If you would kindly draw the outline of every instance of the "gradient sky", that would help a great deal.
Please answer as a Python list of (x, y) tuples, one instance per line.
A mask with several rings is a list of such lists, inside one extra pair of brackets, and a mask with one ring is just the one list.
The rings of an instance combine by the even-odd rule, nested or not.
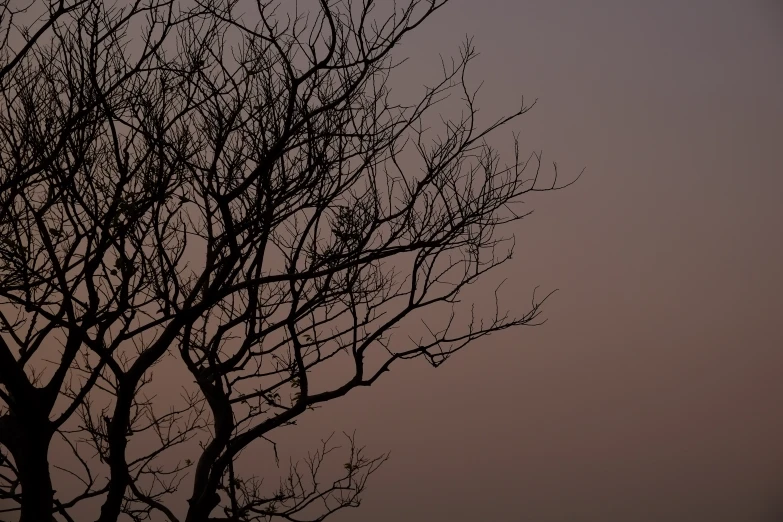
[[(371, 479), (362, 508), (335, 515), (332, 522), (518, 521), (531, 522), (773, 522), (783, 520), (783, 257), (783, 1), (686, 0), (454, 0), (407, 39), (397, 56), (413, 56), (392, 78), (396, 93), (421, 94), (421, 83), (436, 78), (440, 55), (454, 55), (467, 33), (482, 55), (473, 63), (469, 82), (484, 83), (477, 103), (486, 122), (515, 109), (521, 96), (539, 103), (512, 128), (519, 131), (524, 151), (543, 150), (547, 160), (557, 160), (565, 181), (587, 167), (584, 177), (568, 190), (525, 198), (536, 212), (516, 226), (517, 254), (488, 284), (507, 278), (503, 304), (524, 313), (536, 284), (544, 291), (560, 288), (543, 311), (549, 321), (543, 326), (501, 333), (479, 341), (435, 371), (421, 361), (396, 366), (373, 387), (356, 392), (301, 419), (299, 427), (274, 435), (283, 452), (301, 455), (333, 431), (354, 431), (371, 454), (391, 451), (391, 459)], [(507, 153), (511, 128), (496, 134), (497, 142)]]
[(542, 149), (567, 178), (587, 166), (585, 177), (568, 190), (527, 199), (536, 212), (515, 229), (519, 254), (500, 276), (507, 277), (506, 305), (516, 296), (524, 308), (535, 285), (561, 289), (546, 308), (547, 325), (483, 339), (436, 371), (423, 364), (400, 365), (375, 386), (322, 409), (289, 432), (291, 445), (312, 445), (332, 430), (354, 429), (371, 452), (391, 450), (392, 458), (372, 479), (362, 508), (334, 517), (338, 522), (509, 521), (551, 522), (783, 521), (783, 240), (780, 233), (783, 222), (783, 2), (722, 1), (456, 0), (408, 40), (402, 52), (414, 56), (395, 78), (395, 85), (419, 85), (438, 63), (438, 53), (453, 55), (465, 34), (471, 34), (481, 55), (471, 71), (474, 84), (484, 81), (478, 104), (487, 119), (515, 106), (521, 93), (540, 102), (518, 125), (525, 150)]

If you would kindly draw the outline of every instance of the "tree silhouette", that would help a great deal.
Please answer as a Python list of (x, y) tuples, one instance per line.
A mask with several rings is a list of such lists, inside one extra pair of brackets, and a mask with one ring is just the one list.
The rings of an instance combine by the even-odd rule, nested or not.
[[(516, 208), (522, 193), (563, 188), (556, 183), (537, 184), (541, 155), (519, 156), (504, 165), (485, 137), (530, 109), (525, 105), (483, 128), (476, 125), (475, 95), (465, 82), (466, 67), (476, 55), (468, 39), (456, 59), (441, 61), (440, 80), (411, 105), (393, 101), (388, 81), (398, 62), (391, 54), (405, 36), (442, 7), (447, 0), (413, 0), (403, 7), (370, 1), (318, 0), (309, 5), (231, 0), (136, 0), (114, 3), (97, 0), (0, 0), (0, 493), (3, 510), (25, 522), (72, 520), (80, 506), (94, 506), (99, 522), (152, 519), (178, 521), (321, 520), (340, 509), (357, 505), (368, 478), (387, 456), (369, 457), (349, 435), (345, 463), (330, 480), (320, 478), (339, 446), (330, 439), (269, 486), (241, 456), (308, 411), (375, 382), (397, 361), (421, 357), (435, 367), (472, 341), (502, 329), (536, 323), (542, 299), (518, 316), (496, 309), (483, 316), (460, 300), (466, 287), (512, 257), (513, 236), (501, 236), (497, 228), (527, 216)], [(453, 93), (465, 107), (457, 120), (433, 119), (431, 110)], [(150, 394), (157, 382), (184, 376), (179, 397)], [(187, 488), (188, 503), (177, 507), (175, 492)], [(421, 323), (423, 309), (439, 311)]]

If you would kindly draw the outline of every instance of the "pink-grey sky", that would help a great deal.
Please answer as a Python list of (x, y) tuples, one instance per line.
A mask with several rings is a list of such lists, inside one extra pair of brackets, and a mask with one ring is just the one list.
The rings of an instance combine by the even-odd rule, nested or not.
[[(501, 333), (481, 340), (436, 370), (418, 362), (398, 365), (372, 388), (361, 389), (304, 417), (296, 428), (274, 435), (283, 453), (301, 454), (333, 431), (354, 431), (371, 454), (391, 450), (391, 459), (372, 477), (362, 508), (334, 515), (334, 522), (476, 521), (575, 522), (771, 522), (783, 520), (783, 266), (783, 2), (726, 0), (454, 0), (405, 41), (397, 56), (412, 56), (392, 77), (395, 93), (420, 95), (422, 83), (436, 78), (440, 55), (454, 55), (467, 34), (482, 55), (472, 65), (469, 83), (484, 83), (477, 103), (486, 122), (516, 108), (521, 95), (538, 105), (510, 129), (496, 133), (496, 142), (508, 153), (510, 130), (519, 130), (523, 151), (544, 150), (545, 159), (557, 160), (565, 181), (586, 167), (586, 174), (571, 188), (525, 199), (536, 212), (516, 226), (517, 254), (488, 284), (507, 278), (502, 303), (525, 312), (534, 287), (560, 290), (545, 306), (546, 325)], [(181, 385), (171, 378), (172, 393)]]
[(783, 519), (783, 276), (783, 99), (783, 4), (773, 1), (702, 0), (698, 1), (456, 0), (408, 40), (402, 52), (413, 56), (394, 81), (418, 86), (441, 54), (452, 54), (467, 33), (482, 54), (471, 70), (474, 83), (484, 80), (479, 106), (488, 119), (517, 104), (520, 94), (540, 102), (518, 125), (524, 145), (557, 160), (566, 177), (587, 166), (585, 177), (569, 190), (529, 199), (536, 212), (516, 229), (518, 254), (507, 268), (507, 298), (519, 296), (524, 307), (534, 286), (562, 289), (546, 307), (547, 325), (483, 339), (436, 371), (422, 365), (398, 366), (372, 389), (360, 391), (304, 420), (295, 440), (311, 443), (335, 429), (354, 429), (370, 450), (392, 450), (392, 459), (373, 477), (362, 508), (336, 517), (342, 521), (521, 521), (542, 522), (773, 521)]

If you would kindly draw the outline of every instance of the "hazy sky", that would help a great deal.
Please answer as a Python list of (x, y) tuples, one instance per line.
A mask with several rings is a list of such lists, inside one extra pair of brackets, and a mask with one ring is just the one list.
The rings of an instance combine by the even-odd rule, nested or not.
[(521, 94), (540, 101), (518, 126), (526, 149), (541, 149), (569, 175), (587, 166), (585, 177), (569, 190), (528, 199), (536, 212), (516, 229), (518, 254), (503, 275), (509, 277), (507, 298), (518, 296), (525, 307), (534, 286), (561, 289), (546, 309), (547, 325), (484, 339), (437, 370), (416, 364), (397, 367), (371, 390), (361, 390), (301, 423), (313, 431), (289, 432), (298, 441), (311, 443), (334, 429), (354, 429), (370, 451), (392, 450), (392, 459), (373, 477), (362, 508), (335, 518), (339, 521), (523, 521), (540, 522), (783, 521), (783, 240), (780, 233), (783, 217), (783, 7), (778, 2), (720, 1), (456, 0), (408, 40), (404, 52), (415, 57), (395, 79), (417, 85), (438, 62), (438, 53), (452, 54), (467, 33), (482, 54), (473, 68), (473, 81), (485, 81), (478, 103), (487, 119), (513, 107)]
[[(335, 515), (333, 522), (523, 521), (528, 522), (773, 522), (783, 520), (783, 209), (783, 2), (727, 0), (481, 0), (455, 0), (409, 37), (397, 56), (412, 55), (391, 81), (398, 93), (420, 94), (422, 82), (436, 78), (440, 55), (454, 55), (467, 34), (482, 54), (472, 66), (471, 83), (485, 82), (477, 103), (486, 122), (516, 108), (521, 96), (539, 104), (516, 125), (524, 151), (540, 150), (559, 164), (564, 181), (586, 168), (586, 175), (568, 190), (525, 198), (536, 212), (516, 227), (517, 255), (489, 284), (508, 278), (502, 298), (507, 306), (524, 313), (536, 284), (544, 291), (560, 289), (545, 309), (547, 325), (485, 337), (435, 371), (422, 362), (398, 365), (371, 389), (361, 389), (299, 421), (300, 428), (274, 434), (283, 452), (312, 448), (332, 431), (354, 431), (371, 454), (391, 450), (391, 459), (372, 478), (362, 508)], [(509, 144), (510, 129), (497, 135), (499, 145)]]

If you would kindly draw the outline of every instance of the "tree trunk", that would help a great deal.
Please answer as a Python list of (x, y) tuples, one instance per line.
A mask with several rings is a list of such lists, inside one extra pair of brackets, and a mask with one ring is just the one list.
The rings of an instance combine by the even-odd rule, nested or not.
[(220, 387), (207, 383), (202, 382), (200, 386), (210, 406), (214, 416), (215, 438), (208, 443), (199, 459), (194, 479), (193, 495), (189, 501), (190, 506), (186, 516), (185, 522), (207, 522), (210, 518), (210, 513), (221, 503), (221, 498), (217, 490), (219, 479), (222, 473), (222, 465), (217, 471), (213, 468), (229, 441), (234, 428), (232, 409), (227, 397)]
[(22, 505), (20, 522), (35, 522), (52, 520), (53, 504), (53, 491), (48, 461), (48, 452), (49, 440), (44, 440), (26, 445), (22, 453), (25, 457), (18, 459), (22, 492)]
[(48, 452), (51, 439), (51, 433), (48, 426), (41, 426), (31, 423), (23, 423), (11, 413), (0, 418), (0, 441), (7, 447), (14, 459), (18, 472), (22, 491), (21, 498), (21, 513), (19, 522), (48, 522), (52, 520), (53, 506), (53, 492), (48, 460)]

